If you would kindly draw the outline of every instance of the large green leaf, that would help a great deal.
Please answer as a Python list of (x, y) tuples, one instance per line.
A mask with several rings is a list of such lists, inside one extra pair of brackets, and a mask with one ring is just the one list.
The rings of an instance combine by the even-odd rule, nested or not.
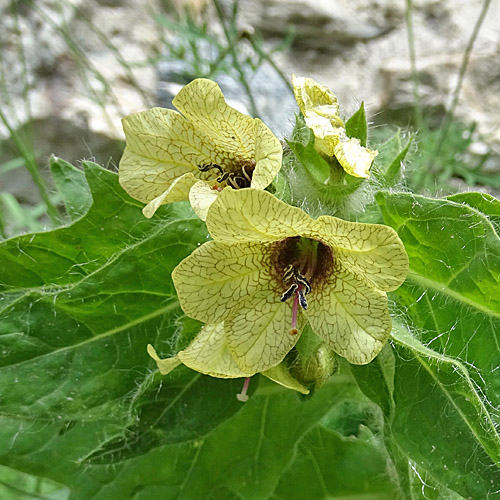
[(343, 499), (348, 498), (368, 500), (380, 500), (400, 498), (399, 487), (391, 481), (392, 465), (383, 444), (382, 418), (380, 410), (376, 405), (338, 398), (332, 405), (330, 410), (321, 421), (308, 432), (300, 442), (294, 459), (281, 479), (272, 498), (277, 500), (328, 499)]
[(482, 499), (500, 497), (500, 440), (496, 428), (499, 422), (500, 354), (499, 344), (500, 316), (500, 241), (488, 218), (471, 206), (447, 200), (437, 200), (404, 193), (380, 193), (377, 198), (386, 222), (397, 230), (404, 243), (410, 259), (410, 271), (407, 281), (394, 295), (402, 322), (396, 324), (393, 333), (395, 355), (392, 364), (387, 356), (379, 357), (370, 365), (353, 369), (363, 391), (384, 408), (388, 433), (396, 448), (429, 474), (437, 484), (442, 484), (467, 498)]
[[(379, 419), (364, 418), (366, 406), (376, 407), (360, 392), (346, 365), (320, 390), (306, 398), (257, 376), (250, 386), (250, 400), (243, 405), (236, 398), (243, 381), (212, 379), (181, 366), (166, 377), (161, 376), (146, 352), (148, 342), (156, 346), (162, 356), (167, 356), (185, 346), (199, 328), (199, 323), (185, 317), (179, 307), (170, 275), (174, 266), (207, 238), (205, 226), (185, 203), (163, 207), (153, 219), (144, 219), (140, 206), (119, 187), (117, 175), (86, 162), (85, 173), (93, 199), (92, 207), (75, 211), (67, 204), (78, 193), (79, 174), (63, 161), (56, 164), (61, 179), (71, 179), (67, 197), (64, 196), (70, 213), (76, 214), (72, 225), (44, 233), (24, 235), (0, 244), (0, 464), (35, 475), (45, 476), (72, 488), (72, 499), (259, 499), (281, 494), (292, 466), (305, 467), (302, 477), (312, 475), (307, 457), (317, 455), (332, 458), (324, 464), (322, 475), (341, 464), (345, 484), (351, 484), (349, 492), (365, 491), (372, 482), (390, 497), (396, 488), (386, 471), (388, 460), (382, 449)], [(357, 489), (357, 460), (373, 463), (364, 473)], [(348, 490), (331, 485), (328, 488), (333, 499)], [(321, 438), (328, 442), (328, 450), (317, 450)], [(361, 424), (368, 430), (363, 435), (358, 432)]]
[(386, 222), (397, 230), (404, 243), (410, 259), (410, 272), (405, 285), (398, 290), (399, 303), (405, 306), (413, 324), (425, 333), (421, 340), (432, 349), (465, 362), (473, 380), (484, 392), (485, 399), (495, 408), (500, 407), (500, 295), (500, 239), (485, 214), (467, 205), (445, 200), (437, 200), (414, 195), (400, 194), (381, 194), (378, 198)]

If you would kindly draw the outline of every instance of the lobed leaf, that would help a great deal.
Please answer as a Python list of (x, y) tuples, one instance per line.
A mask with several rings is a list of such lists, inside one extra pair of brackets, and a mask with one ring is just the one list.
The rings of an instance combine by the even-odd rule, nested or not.
[[(328, 455), (350, 456), (351, 464), (361, 457), (368, 462), (373, 453), (374, 465), (363, 474), (362, 490), (373, 480), (385, 492), (394, 491), (392, 477), (384, 472), (387, 459), (380, 449), (380, 437), (359, 437), (359, 421), (376, 433), (381, 426), (377, 419), (362, 420), (367, 402), (345, 367), (312, 396), (306, 399), (267, 380), (251, 380), (249, 401), (243, 405), (236, 398), (243, 381), (213, 379), (180, 366), (166, 377), (160, 375), (145, 349), (148, 343), (154, 344), (162, 357), (172, 355), (187, 345), (201, 324), (186, 317), (180, 309), (171, 278), (172, 269), (207, 237), (205, 225), (196, 218), (188, 205), (176, 203), (160, 209), (153, 219), (143, 218), (140, 206), (119, 187), (116, 175), (90, 163), (85, 163), (85, 175), (94, 201), (85, 214), (73, 203), (75, 220), (71, 225), (48, 232), (22, 236), (0, 243), (0, 339), (2, 355), (0, 367), (0, 464), (32, 474), (47, 477), (70, 487), (72, 500), (91, 500), (117, 498), (213, 499), (230, 498), (264, 499), (279, 493), (288, 467), (307, 457), (323, 437), (329, 442)], [(57, 162), (58, 175), (71, 179), (66, 199), (68, 204), (78, 192), (79, 174), (65, 163)], [(342, 468), (346, 483), (357, 484), (357, 468), (347, 464)]]
[(500, 284), (500, 240), (486, 215), (468, 205), (448, 200), (437, 200), (411, 194), (381, 192), (377, 196), (385, 221), (396, 230), (404, 243), (410, 259), (410, 273), (404, 285), (394, 292), (402, 322), (394, 328), (392, 336), (395, 356), (380, 357), (366, 367), (353, 367), (353, 371), (363, 391), (384, 409), (389, 448), (395, 461), (398, 453), (408, 457), (436, 483), (456, 492), (466, 498), (481, 499), (498, 498), (500, 479), (500, 440), (497, 430), (499, 421), (500, 353), (498, 334), (500, 330), (500, 305), (498, 291)]

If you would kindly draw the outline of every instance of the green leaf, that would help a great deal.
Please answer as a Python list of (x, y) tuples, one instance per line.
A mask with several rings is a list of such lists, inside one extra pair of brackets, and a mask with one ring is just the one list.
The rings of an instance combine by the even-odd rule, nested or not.
[[(49, 232), (23, 235), (0, 246), (0, 292), (13, 286), (31, 288), (48, 285), (67, 285), (77, 282), (101, 268), (113, 256), (117, 257), (124, 249), (135, 244), (144, 235), (158, 230), (158, 221), (144, 218), (140, 210), (143, 205), (129, 197), (125, 197), (123, 190), (116, 181), (117, 175), (86, 161), (87, 170), (86, 174), (93, 196), (92, 214), (79, 220), (69, 227), (65, 227)], [(165, 213), (177, 216), (177, 208), (171, 207)]]
[(0, 498), (11, 500), (26, 500), (26, 498), (34, 500), (67, 500), (70, 492), (65, 488), (49, 480), (39, 478), (5, 467), (0, 467)]
[(318, 424), (300, 441), (296, 458), (289, 467), (278, 485), (273, 500), (333, 499), (343, 499), (348, 498), (368, 500), (383, 500), (397, 498), (397, 488), (390, 481), (386, 471), (387, 463), (385, 456), (370, 439), (370, 435), (360, 438), (344, 437), (340, 433)]
[(104, 500), (117, 498), (208, 499), (240, 498), (261, 500), (272, 496), (291, 465), (304, 454), (317, 453), (318, 438), (328, 439), (330, 456), (349, 457), (342, 467), (345, 483), (356, 484), (359, 475), (356, 460), (374, 461), (362, 476), (362, 489), (374, 482), (383, 492), (393, 492), (392, 476), (386, 472), (387, 459), (380, 445), (380, 417), (375, 406), (364, 398), (346, 366), (313, 395), (306, 398), (258, 376), (250, 384), (250, 400), (243, 405), (236, 398), (244, 380), (218, 380), (181, 367), (162, 378), (146, 352), (147, 343), (153, 343), (163, 358), (183, 348), (197, 332), (201, 324), (184, 316), (179, 306), (170, 275), (175, 265), (208, 237), (205, 227), (185, 202), (163, 206), (152, 219), (143, 218), (141, 204), (130, 198), (119, 186), (117, 175), (90, 163), (85, 163), (85, 175), (94, 201), (86, 213), (69, 226), (47, 232), (20, 236), (0, 243), (0, 351), (0, 464), (68, 485), (73, 500)]
[(446, 198), (457, 203), (462, 203), (467, 205), (486, 215), (495, 228), (497, 234), (500, 234), (500, 200), (487, 193), (475, 192), (468, 192), (464, 193), (457, 193)]
[[(418, 464), (425, 463), (427, 471), (436, 480), (467, 498), (489, 498), (495, 490), (492, 486), (500, 480), (498, 465), (500, 457), (500, 440), (488, 407), (465, 365), (461, 361), (435, 352), (410, 335), (406, 328), (396, 327), (392, 336), (397, 345), (396, 372), (394, 397), (397, 409), (392, 420), (392, 433), (402, 449), (412, 449), (411, 458)], [(408, 355), (414, 358), (409, 362), (401, 359), (408, 360)], [(419, 373), (415, 382), (415, 372)], [(409, 383), (413, 376), (414, 383)], [(462, 480), (457, 482), (457, 476)]]
[(54, 182), (64, 202), (69, 216), (72, 221), (76, 220), (86, 213), (90, 207), (92, 202), (92, 197), (89, 188), (85, 179), (85, 175), (83, 171), (76, 168), (65, 160), (52, 156), (50, 160), (50, 167)]
[[(102, 446), (100, 439), (109, 442), (123, 433), (138, 411), (132, 404), (155, 380), (150, 373), (154, 364), (145, 351), (148, 342), (155, 343), (164, 353), (176, 349), (176, 339), (199, 326), (196, 322), (183, 321), (170, 276), (173, 267), (206, 237), (206, 229), (185, 203), (162, 210), (162, 216), (149, 220), (143, 217), (139, 205), (119, 187), (117, 175), (87, 162), (86, 174), (95, 201), (87, 215), (70, 226), (45, 233), (26, 235), (6, 241), (0, 247), (0, 283), (4, 293), (1, 304), (0, 340), (2, 352), (0, 378), (2, 416), (7, 419), (6, 430), (17, 421), (22, 429), (41, 424), (44, 431), (30, 444), (35, 445), (48, 432), (57, 450), (55, 437), (49, 431), (53, 429), (67, 437), (76, 435), (82, 448)], [(88, 427), (92, 428), (100, 419), (107, 423), (98, 425), (92, 438), (86, 436)], [(155, 394), (161, 381), (156, 381)]]
[(410, 271), (407, 282), (394, 293), (403, 322), (394, 329), (394, 367), (382, 366), (379, 359), (366, 367), (353, 367), (356, 378), (365, 392), (384, 409), (389, 434), (395, 445), (438, 483), (469, 499), (499, 498), (496, 485), (500, 484), (500, 440), (496, 427), (500, 422), (498, 411), (500, 400), (500, 351), (498, 337), (500, 329), (500, 240), (487, 217), (469, 206), (446, 200), (436, 200), (410, 194), (381, 192), (377, 196), (385, 221), (397, 230), (404, 243), (410, 259)]
[[(398, 181), (401, 174), (401, 168), (411, 145), (413, 140), (413, 134), (408, 140), (406, 144), (393, 159), (386, 168), (384, 178), (385, 176), (385, 181), (388, 186), (392, 186)], [(399, 136), (399, 130), (398, 133)]]
[(331, 169), (329, 163), (314, 149), (314, 137), (313, 132), (309, 129), (307, 129), (307, 141), (304, 143), (297, 141), (287, 141), (288, 144), (307, 174), (311, 177), (313, 181), (320, 184), (324, 184), (328, 179), (330, 175)]
[[(315, 397), (303, 400), (295, 393), (281, 388), (271, 382), (261, 380), (259, 388), (243, 406), (236, 401), (234, 391), (230, 396), (239, 404), (240, 411), (205, 435), (201, 435), (194, 439), (178, 443), (165, 441), (163, 446), (156, 448), (149, 453), (123, 462), (119, 474), (96, 495), (95, 499), (128, 498), (140, 492), (139, 498), (186, 499), (196, 500), (202, 498), (217, 500), (223, 498), (265, 499), (271, 495), (285, 469), (294, 458), (296, 444), (328, 411), (328, 406), (323, 403), (329, 399), (341, 402), (353, 391), (352, 381), (346, 384), (347, 380), (338, 378), (337, 382), (324, 388)], [(198, 394), (204, 404), (209, 404), (211, 397)], [(206, 418), (201, 410), (195, 420), (200, 421)], [(229, 389), (225, 381), (218, 381)], [(191, 402), (186, 408), (190, 410)]]
[(367, 121), (364, 107), (364, 103), (362, 102), (359, 108), (347, 121), (345, 125), (346, 133), (348, 137), (355, 138), (359, 139), (362, 146), (366, 148), (367, 142)]

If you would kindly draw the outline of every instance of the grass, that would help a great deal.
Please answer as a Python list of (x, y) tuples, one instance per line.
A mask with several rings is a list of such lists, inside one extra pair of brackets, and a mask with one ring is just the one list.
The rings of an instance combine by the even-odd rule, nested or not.
[(466, 74), (473, 47), (492, 1), (483, 0), (479, 14), (463, 53), (457, 82), (453, 91), (451, 102), (444, 115), (438, 127), (430, 128), (430, 117), (426, 115), (422, 107), (419, 95), (419, 86), (412, 18), (413, 6), (412, 0), (406, 0), (405, 18), (407, 29), (414, 98), (414, 124), (419, 132), (417, 139), (420, 147), (421, 154), (414, 159), (411, 178), (407, 181), (415, 192), (433, 192), (448, 188), (450, 178), (454, 177), (463, 179), (467, 184), (472, 185), (480, 184), (493, 187), (500, 187), (500, 180), (483, 172), (483, 168), (489, 153), (472, 162), (467, 161), (467, 150), (473, 141), (476, 124), (463, 124), (455, 120), (455, 114), (464, 78)]

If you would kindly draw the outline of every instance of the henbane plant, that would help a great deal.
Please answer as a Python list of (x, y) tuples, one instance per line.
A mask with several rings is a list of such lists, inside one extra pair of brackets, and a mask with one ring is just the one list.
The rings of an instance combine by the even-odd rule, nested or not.
[[(196, 213), (205, 221), (213, 241), (203, 245), (177, 266), (172, 275), (183, 311), (189, 316), (217, 327), (203, 329), (204, 347), (196, 338), (191, 348), (178, 354), (179, 359), (160, 362), (154, 349), (149, 350), (164, 372), (168, 373), (167, 363), (174, 367), (195, 350), (199, 360), (187, 364), (200, 372), (222, 377), (248, 377), (279, 365), (295, 346), (307, 321), (329, 350), (356, 364), (367, 364), (382, 348), (390, 335), (391, 325), (385, 292), (395, 289), (403, 282), (408, 270), (408, 260), (402, 243), (393, 229), (387, 226), (349, 222), (325, 215), (313, 220), (302, 210), (279, 201), (273, 194), (261, 190), (270, 184), (280, 167), (281, 151), (277, 151), (278, 142), (259, 120), (252, 120), (226, 105), (218, 85), (199, 78), (183, 89), (173, 102), (185, 116), (170, 110), (150, 110), (123, 120), (129, 144), (120, 165), (121, 183), (132, 195), (149, 202), (143, 213), (150, 217), (160, 204), (189, 198)], [(310, 79), (293, 77), (294, 92), (307, 125), (314, 131), (316, 150), (329, 161), (332, 169), (341, 167), (347, 174), (366, 178), (377, 152), (363, 147), (358, 138), (347, 138), (336, 98), (329, 90)], [(209, 343), (212, 336), (221, 340)]]
[(76, 500), (123, 498), (209, 499), (229, 498), (305, 500), (310, 498), (497, 499), (500, 481), (499, 394), (500, 269), (499, 200), (479, 193), (460, 193), (442, 200), (414, 194), (405, 186), (402, 168), (408, 145), (388, 154), (385, 144), (371, 144), (363, 105), (348, 119), (334, 94), (313, 80), (294, 78), (297, 111), (295, 131), (281, 142), (262, 122), (230, 109), (216, 84), (203, 79), (187, 85), (176, 99), (178, 111), (154, 109), (123, 119), (128, 141), (119, 176), (87, 161), (83, 172), (55, 157), (50, 168), (68, 213), (64, 225), (50, 231), (19, 236), (0, 243), (0, 323), (1, 361), (0, 464), (67, 484)]

